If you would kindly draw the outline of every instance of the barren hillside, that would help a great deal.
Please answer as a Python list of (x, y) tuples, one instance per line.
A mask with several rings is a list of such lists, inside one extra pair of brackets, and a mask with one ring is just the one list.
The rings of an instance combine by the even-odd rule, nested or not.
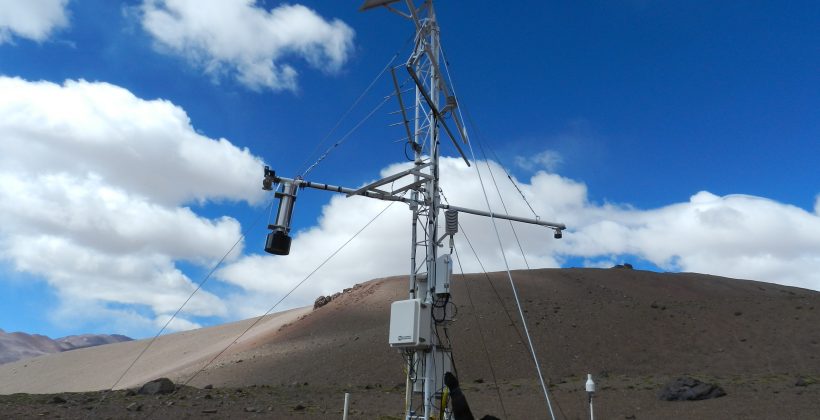
[[(820, 293), (759, 282), (693, 274), (667, 274), (624, 269), (546, 269), (513, 272), (545, 377), (550, 381), (555, 408), (567, 418), (583, 417), (585, 406), (583, 383), (586, 373), (594, 373), (599, 385), (599, 414), (605, 418), (816, 418), (820, 406), (820, 327)], [(406, 277), (378, 279), (357, 286), (319, 309), (295, 313), (246, 337), (191, 382), (191, 386), (244, 387), (255, 385), (284, 390), (299, 388), (305, 406), (315, 405), (318, 418), (340, 408), (333, 402), (347, 390), (355, 393), (358, 411), (367, 418), (401, 414), (404, 381), (400, 355), (386, 345), (390, 302), (406, 298)], [(513, 418), (543, 418), (547, 414), (531, 358), (520, 335), (522, 330), (505, 272), (482, 275), (455, 276), (453, 294), (459, 310), (450, 331), (458, 372), (475, 412)], [(105, 362), (109, 370), (124, 369), (143, 341), (79, 350), (0, 366), (0, 392), (56, 392), (72, 380), (59, 366), (77, 365), (84, 358)], [(149, 371), (183, 383), (223, 344), (206, 346), (220, 330), (221, 344), (247, 324), (239, 323), (162, 337), (169, 342), (186, 339), (188, 344), (153, 360), (166, 368)], [(729, 395), (713, 400), (693, 402), (663, 402), (655, 396), (665, 382), (685, 374), (721, 385)], [(106, 389), (111, 383), (108, 377), (103, 381), (81, 381), (87, 389)], [(129, 387), (151, 375), (145, 372), (126, 382)], [(181, 362), (190, 351), (198, 356)], [(47, 377), (46, 382), (25, 379)], [(130, 352), (113, 350), (132, 346)]]

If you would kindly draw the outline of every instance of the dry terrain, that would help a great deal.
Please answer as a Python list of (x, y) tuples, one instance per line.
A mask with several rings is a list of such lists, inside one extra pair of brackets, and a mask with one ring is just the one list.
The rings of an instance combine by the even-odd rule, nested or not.
[[(546, 269), (513, 272), (543, 372), (549, 383), (557, 418), (586, 419), (585, 373), (595, 374), (599, 391), (596, 397), (596, 419), (820, 419), (820, 292), (758, 282), (694, 274), (671, 274), (622, 269)], [(155, 342), (113, 392), (79, 392), (109, 389), (148, 341), (113, 344), (40, 357), (0, 366), (0, 395), (0, 411), (0, 416), (12, 418), (255, 418), (340, 418), (344, 392), (351, 392), (353, 418), (399, 419), (405, 390), (401, 356), (386, 345), (390, 302), (406, 298), (407, 278), (395, 277), (362, 283), (318, 309), (304, 308), (268, 317), (208, 366), (209, 361), (236, 338), (253, 320), (164, 336)], [(548, 418), (547, 409), (522, 332), (506, 273), (455, 276), (453, 294), (458, 310), (450, 331), (458, 373), (475, 415), (491, 414), (508, 419)], [(689, 402), (661, 402), (656, 396), (666, 382), (685, 375), (720, 385), (728, 395), (717, 399)], [(168, 396), (131, 395), (126, 390), (163, 375), (187, 386)]]

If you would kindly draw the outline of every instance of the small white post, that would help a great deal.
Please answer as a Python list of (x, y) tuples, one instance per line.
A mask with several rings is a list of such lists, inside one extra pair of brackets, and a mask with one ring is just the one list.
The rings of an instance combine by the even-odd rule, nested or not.
[(348, 420), (349, 404), (350, 393), (345, 393), (344, 405), (343, 414), (343, 420)]
[(589, 407), (590, 416), (590, 420), (594, 420), (593, 402), (593, 398), (595, 391), (595, 384), (592, 378), (592, 374), (588, 374), (588, 378), (585, 385), (586, 391), (588, 395)]

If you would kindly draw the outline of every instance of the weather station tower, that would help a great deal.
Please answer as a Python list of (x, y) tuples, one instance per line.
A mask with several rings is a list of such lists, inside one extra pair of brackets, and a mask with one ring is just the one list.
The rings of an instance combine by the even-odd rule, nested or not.
[[(450, 418), (450, 412), (447, 408), (444, 374), (454, 369), (449, 334), (440, 334), (453, 320), (447, 305), (454, 305), (451, 289), (453, 237), (459, 229), (458, 214), (463, 213), (544, 226), (553, 230), (555, 238), (560, 238), (566, 225), (541, 220), (461, 207), (441, 202), (439, 162), (442, 135), (447, 138), (467, 166), (471, 165), (461, 145), (469, 145), (467, 132), (461, 118), (455, 93), (442, 72), (441, 61), (440, 32), (432, 0), (415, 5), (413, 0), (366, 0), (359, 10), (384, 8), (410, 21), (415, 29), (415, 42), (412, 52), (404, 64), (391, 68), (393, 83), (407, 143), (413, 151), (413, 167), (358, 188), (350, 188), (305, 180), (301, 177), (286, 178), (265, 167), (263, 189), (273, 191), (279, 200), (277, 214), (266, 240), (265, 251), (275, 255), (288, 255), (291, 247), (291, 222), (298, 191), (308, 188), (407, 204), (411, 212), (411, 235), (408, 288), (408, 299), (391, 303), (389, 345), (403, 353), (406, 365), (406, 403), (404, 409), (406, 419)], [(414, 86), (415, 93), (411, 107), (406, 107), (396, 71), (405, 72)], [(448, 238), (450, 252), (439, 252)], [(443, 212), (444, 222), (439, 223)]]

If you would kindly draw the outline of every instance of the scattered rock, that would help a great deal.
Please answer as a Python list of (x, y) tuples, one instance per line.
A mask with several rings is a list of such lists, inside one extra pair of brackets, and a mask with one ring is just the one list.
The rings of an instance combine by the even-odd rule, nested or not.
[(738, 311), (734, 312), (735, 317), (736, 316), (738, 316), (742, 315), (742, 312), (741, 311)]
[(482, 378), (477, 378), (479, 379), (475, 379), (474, 382), (480, 384), (484, 383), (484, 379)]
[(211, 394), (205, 394), (203, 398), (205, 399), (209, 399), (209, 400), (213, 398)]
[(331, 302), (332, 298), (331, 296), (320, 296), (315, 300), (313, 308), (315, 310), (321, 307), (326, 305)]
[(293, 408), (294, 411), (301, 411), (305, 409), (306, 407), (301, 404), (299, 404), (294, 407)]
[(175, 391), (175, 385), (170, 379), (166, 378), (160, 378), (149, 382), (145, 384), (139, 389), (138, 393), (142, 395), (146, 395), (169, 394)]
[(213, 389), (213, 385), (212, 384), (208, 384), (204, 386), (203, 389)]
[(128, 411), (135, 411), (137, 412), (142, 411), (143, 405), (135, 402), (133, 402), (127, 406), (126, 409)]
[(726, 395), (726, 392), (720, 387), (714, 384), (709, 384), (690, 377), (682, 377), (674, 380), (666, 384), (659, 393), (658, 398), (665, 401), (691, 401), (718, 398)]
[(216, 409), (206, 409), (202, 410), (202, 413), (207, 414), (214, 414), (218, 412), (218, 410)]
[(633, 414), (629, 415), (627, 415), (626, 414), (625, 419), (636, 419), (636, 416)]
[(805, 387), (812, 383), (803, 377), (798, 377), (794, 385), (797, 387)]
[(127, 389), (124, 396), (129, 397), (137, 395), (137, 393), (135, 390), (131, 389)]
[(63, 404), (67, 402), (67, 400), (61, 396), (57, 395), (53, 396), (48, 402), (50, 404)]
[(253, 407), (245, 407), (244, 411), (247, 412), (256, 412), (258, 411), (257, 408)]

